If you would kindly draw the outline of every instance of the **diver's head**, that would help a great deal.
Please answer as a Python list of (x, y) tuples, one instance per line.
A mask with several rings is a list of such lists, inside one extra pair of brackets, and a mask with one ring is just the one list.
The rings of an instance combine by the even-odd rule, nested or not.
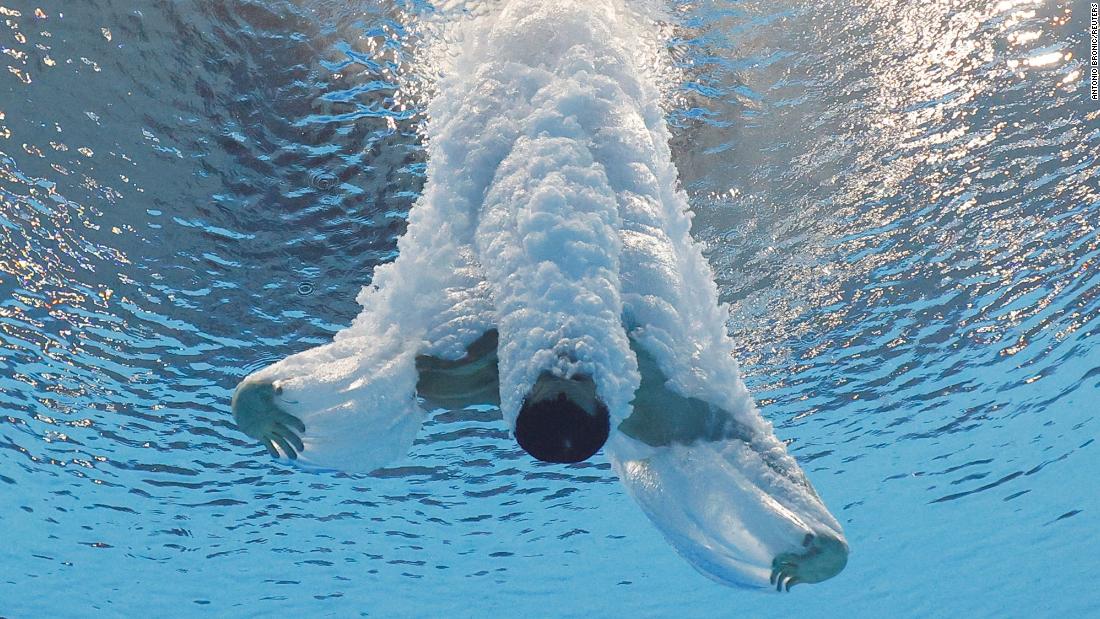
[(543, 372), (523, 403), (517, 419), (515, 433), (517, 441), (526, 452), (540, 461), (560, 463), (574, 463), (584, 461), (596, 453), (605, 443), (609, 435), (610, 423), (608, 408), (596, 396), (595, 384), (589, 376), (566, 378), (555, 376), (549, 372)]

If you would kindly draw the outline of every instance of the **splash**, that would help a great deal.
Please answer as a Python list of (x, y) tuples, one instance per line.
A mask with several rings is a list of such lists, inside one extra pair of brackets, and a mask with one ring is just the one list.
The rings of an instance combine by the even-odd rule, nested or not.
[[(350, 471), (370, 471), (407, 452), (425, 416), (416, 396), (418, 354), (454, 361), (482, 334), (497, 328), (500, 404), (505, 421), (514, 429), (521, 403), (541, 373), (591, 376), (615, 426), (606, 451), (625, 486), (674, 547), (701, 572), (725, 584), (760, 587), (822, 581), (840, 571), (848, 554), (841, 529), (758, 412), (740, 377), (710, 268), (690, 234), (691, 218), (671, 155), (659, 84), (653, 69), (655, 14), (617, 0), (552, 3), (510, 3), (443, 12), (441, 34), (423, 56), (422, 72), (438, 75), (427, 110), (428, 179), (392, 263), (379, 267), (358, 298), (364, 311), (330, 344), (296, 354), (245, 379), (275, 385), (275, 404), (303, 422), (302, 462)], [(699, 433), (665, 440), (628, 419), (650, 406), (650, 419), (675, 419), (678, 411), (700, 411), (725, 431), (715, 433), (705, 421)]]

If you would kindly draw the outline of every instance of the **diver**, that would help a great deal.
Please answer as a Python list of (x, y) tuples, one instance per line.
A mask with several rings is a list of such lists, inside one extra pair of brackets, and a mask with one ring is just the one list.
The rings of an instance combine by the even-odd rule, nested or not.
[(455, 22), (457, 48), (448, 56), (425, 114), (426, 180), (392, 261), (379, 265), (356, 299), (363, 311), (329, 343), (303, 350), (244, 377), (232, 400), (233, 415), (242, 431), (262, 442), (270, 453), (307, 465), (350, 472), (371, 472), (409, 453), (430, 411), (496, 404), (521, 448), (539, 461), (564, 464), (584, 462), (602, 449), (629, 494), (675, 549), (700, 572), (727, 585), (776, 589), (825, 580), (843, 570), (849, 551), (840, 526), (752, 400), (736, 362), (737, 348), (726, 329), (730, 310), (720, 302), (713, 272), (692, 232), (692, 211), (673, 159), (661, 90), (637, 51), (651, 19), (619, 0), (549, 3), (505, 2), (496, 10)]

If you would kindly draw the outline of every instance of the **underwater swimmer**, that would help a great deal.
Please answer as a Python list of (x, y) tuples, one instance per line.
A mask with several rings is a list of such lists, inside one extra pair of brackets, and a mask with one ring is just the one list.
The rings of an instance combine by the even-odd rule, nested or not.
[(711, 269), (691, 232), (691, 210), (672, 158), (660, 91), (638, 50), (652, 31), (646, 17), (622, 0), (564, 0), (552, 3), (505, 2), (490, 11), (457, 19), (453, 38), (441, 37), (446, 65), (426, 112), (427, 177), (393, 261), (378, 266), (357, 299), (363, 311), (329, 343), (299, 352), (244, 377), (233, 398), (233, 414), (242, 430), (273, 453), (312, 466), (351, 472), (371, 472), (407, 454), (431, 411), (477, 405), (497, 406), (523, 451), (544, 462), (581, 463), (602, 449), (627, 491), (676, 551), (700, 572), (726, 585), (777, 589), (824, 580), (842, 571), (849, 552), (841, 527), (757, 409), (743, 382)]

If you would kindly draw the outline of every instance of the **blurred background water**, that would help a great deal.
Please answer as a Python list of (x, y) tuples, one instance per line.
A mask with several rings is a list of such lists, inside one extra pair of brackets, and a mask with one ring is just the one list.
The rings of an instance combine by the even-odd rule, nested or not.
[(695, 230), (715, 268), (750, 388), (847, 530), (854, 554), (840, 577), (781, 596), (747, 593), (712, 584), (675, 556), (621, 490), (604, 458), (569, 467), (535, 463), (518, 449), (494, 410), (471, 410), (435, 417), (402, 463), (369, 476), (309, 473), (270, 459), (233, 426), (227, 402), (237, 381), (254, 369), (328, 339), (358, 312), (354, 296), (377, 264), (390, 260), (424, 178), (419, 109), (397, 90), (415, 41), (404, 5), (368, 0), (0, 0), (0, 281), (0, 616), (259, 616), (289, 610), (304, 616), (803, 616), (1086, 616), (1100, 611), (1095, 585), (1100, 391), (1100, 104), (1088, 99), (1088, 3), (1045, 0), (675, 1), (669, 48), (683, 76), (668, 104), (677, 161), (696, 213)]

